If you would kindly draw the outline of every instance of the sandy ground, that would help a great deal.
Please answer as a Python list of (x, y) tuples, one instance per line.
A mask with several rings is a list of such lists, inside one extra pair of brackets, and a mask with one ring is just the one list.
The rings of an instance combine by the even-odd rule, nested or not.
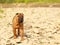
[[(0, 16), (2, 16), (2, 18), (0, 18), (0, 45), (60, 45), (60, 8), (47, 8), (41, 7), (31, 8), (27, 7), (29, 8), (1, 8), (5, 11), (2, 13), (0, 13)], [(16, 38), (18, 39), (13, 39), (12, 35), (13, 37), (12, 28), (12, 20), (16, 12), (17, 13), (18, 12), (20, 12), (24, 13), (24, 34), (27, 36), (24, 36), (25, 40), (21, 43), (19, 43), (21, 44), (15, 43), (19, 41), (20, 37)]]

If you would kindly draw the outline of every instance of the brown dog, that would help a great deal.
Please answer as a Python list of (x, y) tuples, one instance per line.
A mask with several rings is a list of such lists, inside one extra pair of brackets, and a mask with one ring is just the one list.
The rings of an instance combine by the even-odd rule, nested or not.
[(22, 13), (15, 13), (17, 14), (13, 17), (12, 24), (14, 37), (15, 40), (17, 34), (16, 33), (16, 29), (18, 29), (18, 35), (22, 36), (21, 37), (21, 42), (23, 39), (24, 31), (23, 26), (23, 22), (24, 14)]

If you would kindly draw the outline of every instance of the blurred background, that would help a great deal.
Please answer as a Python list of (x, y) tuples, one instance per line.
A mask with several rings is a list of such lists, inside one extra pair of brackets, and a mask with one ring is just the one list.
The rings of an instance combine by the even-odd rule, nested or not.
[(0, 3), (28, 3), (35, 2), (46, 3), (60, 3), (60, 0), (0, 0)]
[(60, 0), (0, 0), (0, 7), (3, 7), (5, 8), (8, 7), (6, 8), (11, 7), (60, 7)]

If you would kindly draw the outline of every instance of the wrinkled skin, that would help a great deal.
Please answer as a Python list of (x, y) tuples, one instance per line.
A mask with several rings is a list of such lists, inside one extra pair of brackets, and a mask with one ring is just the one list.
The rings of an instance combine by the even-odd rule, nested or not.
[(14, 39), (15, 39), (17, 35), (16, 33), (16, 29), (18, 29), (18, 35), (22, 36), (21, 37), (21, 42), (24, 38), (23, 37), (24, 33), (23, 24), (23, 20), (24, 16), (23, 18), (24, 14), (22, 13), (15, 13), (17, 14), (13, 17), (12, 24), (13, 29)]

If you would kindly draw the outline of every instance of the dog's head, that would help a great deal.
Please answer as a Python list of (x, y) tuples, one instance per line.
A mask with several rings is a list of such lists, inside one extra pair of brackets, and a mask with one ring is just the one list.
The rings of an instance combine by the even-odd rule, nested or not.
[(23, 15), (25, 14), (21, 13), (16, 13), (16, 14), (18, 17), (18, 23), (22, 23), (23, 21), (23, 17), (24, 19)]

